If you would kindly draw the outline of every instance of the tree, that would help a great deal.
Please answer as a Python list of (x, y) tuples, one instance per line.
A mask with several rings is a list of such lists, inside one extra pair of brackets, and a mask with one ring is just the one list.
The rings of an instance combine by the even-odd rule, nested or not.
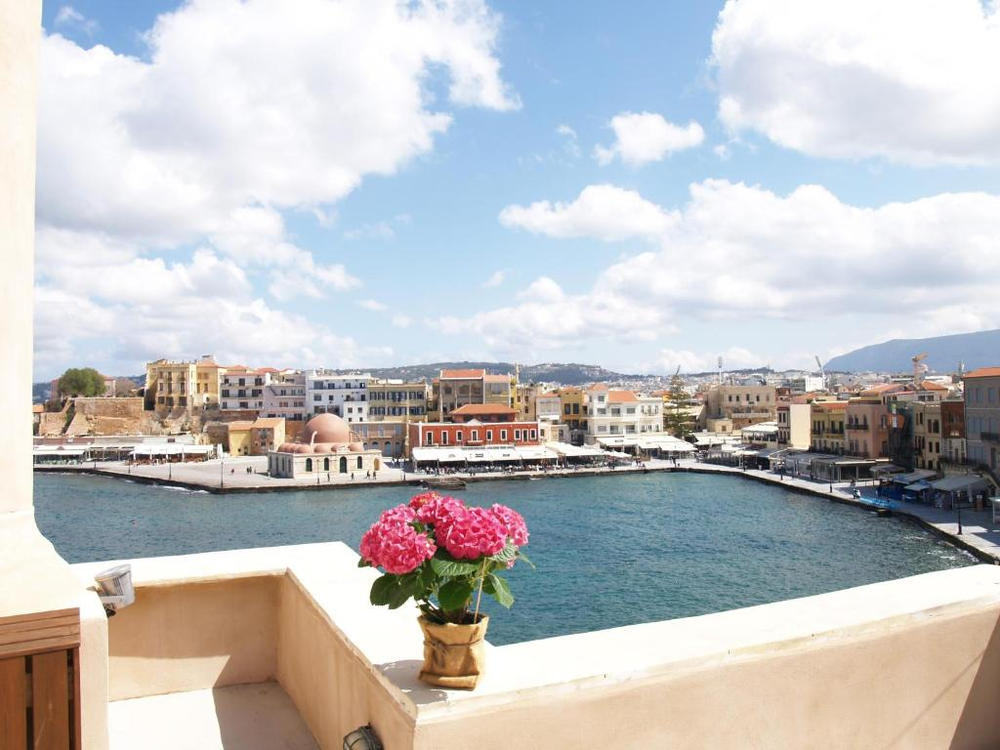
[(669, 403), (664, 415), (664, 425), (668, 432), (676, 437), (683, 438), (690, 427), (688, 416), (684, 410), (689, 398), (684, 386), (684, 381), (677, 372), (671, 379), (668, 395)]
[(58, 387), (60, 395), (64, 397), (73, 396), (101, 396), (105, 390), (104, 377), (93, 368), (69, 368), (59, 379)]

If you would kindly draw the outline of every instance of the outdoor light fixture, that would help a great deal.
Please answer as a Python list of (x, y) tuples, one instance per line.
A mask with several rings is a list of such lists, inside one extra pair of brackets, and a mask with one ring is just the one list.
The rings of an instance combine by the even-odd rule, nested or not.
[(343, 750), (383, 750), (383, 746), (374, 731), (369, 724), (354, 730), (344, 737), (343, 744)]
[(114, 615), (117, 610), (131, 605), (135, 600), (135, 593), (131, 578), (131, 566), (127, 564), (122, 564), (98, 573), (95, 577), (99, 597), (109, 617)]

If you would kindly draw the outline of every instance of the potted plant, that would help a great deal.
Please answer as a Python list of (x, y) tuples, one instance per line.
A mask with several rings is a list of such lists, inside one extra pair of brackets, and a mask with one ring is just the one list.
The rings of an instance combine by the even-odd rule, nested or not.
[(484, 591), (506, 609), (515, 602), (507, 581), (499, 573), (512, 567), (519, 558), (530, 564), (520, 548), (528, 543), (528, 530), (520, 513), (497, 503), (490, 508), (467, 506), (462, 500), (429, 492), (414, 496), (410, 502), (385, 511), (361, 539), (359, 567), (376, 567), (385, 572), (371, 585), (370, 603), (396, 609), (412, 598), (421, 612), (418, 621), (424, 633), (424, 662), (419, 677), (425, 683), (448, 688), (473, 689), (484, 669), (484, 640), (489, 618), (479, 610)]

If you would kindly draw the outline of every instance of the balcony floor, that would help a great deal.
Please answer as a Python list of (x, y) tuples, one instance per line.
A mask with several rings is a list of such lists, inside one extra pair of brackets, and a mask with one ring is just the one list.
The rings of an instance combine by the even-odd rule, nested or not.
[(268, 682), (145, 697), (111, 702), (109, 706), (110, 750), (234, 750), (238, 748), (249, 750), (318, 750), (318, 746), (290, 698), (277, 683)]

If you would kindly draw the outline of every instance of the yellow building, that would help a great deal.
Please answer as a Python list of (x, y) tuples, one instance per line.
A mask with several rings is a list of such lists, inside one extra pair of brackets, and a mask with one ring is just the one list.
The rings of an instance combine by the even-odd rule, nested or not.
[(561, 420), (570, 427), (570, 431), (587, 430), (587, 413), (589, 401), (587, 392), (583, 389), (578, 387), (565, 387), (558, 390), (561, 407)]
[(179, 408), (187, 410), (218, 407), (220, 394), (220, 380), (226, 369), (214, 361), (211, 355), (205, 355), (200, 360), (187, 362), (162, 359), (147, 364), (147, 370), (145, 394), (145, 405), (148, 410), (167, 411)]
[(813, 451), (837, 454), (843, 454), (845, 450), (845, 426), (847, 401), (814, 401), (811, 405), (811, 421), (812, 425), (810, 446)]

